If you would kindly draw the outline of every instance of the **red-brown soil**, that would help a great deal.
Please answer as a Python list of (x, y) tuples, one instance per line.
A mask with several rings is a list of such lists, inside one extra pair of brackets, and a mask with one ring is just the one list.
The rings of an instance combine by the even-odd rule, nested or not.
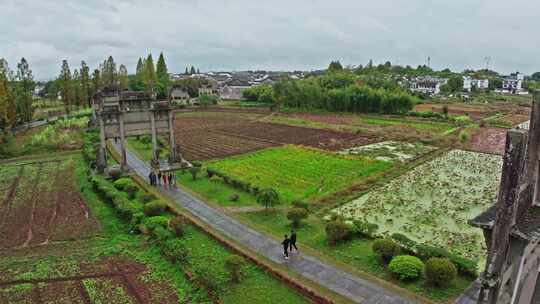
[(27, 279), (18, 279), (15, 275), (10, 279), (3, 277), (0, 283), (0, 303), (81, 303), (85, 304), (93, 303), (97, 300), (102, 303), (178, 303), (178, 299), (173, 289), (168, 287), (166, 283), (148, 282), (143, 277), (146, 273), (145, 265), (119, 258), (108, 258), (110, 259), (89, 263), (81, 263), (76, 274), (67, 276), (54, 276), (43, 278)]
[(472, 151), (488, 153), (493, 153), (503, 155), (504, 153), (506, 141), (506, 136), (507, 130), (499, 128), (481, 128), (474, 133), (471, 138), (470, 147)]
[(28, 164), (22, 166), (37, 166), (39, 170), (33, 175), (25, 173), (30, 170), (23, 171), (18, 181), (13, 183), (12, 187), (8, 193), (13, 192), (0, 207), (2, 216), (0, 224), (0, 249), (26, 247), (46, 244), (50, 242), (84, 238), (96, 232), (99, 225), (91, 215), (87, 207), (83, 201), (73, 183), (72, 168), (60, 168), (60, 162)]
[(317, 129), (264, 122), (264, 116), (259, 115), (251, 117), (244, 115), (235, 116), (233, 112), (222, 115), (217, 115), (213, 113), (196, 113), (201, 115), (193, 116), (178, 114), (175, 120), (175, 134), (176, 140), (184, 157), (189, 160), (205, 160), (225, 157), (249, 152), (274, 146), (289, 144), (304, 145), (333, 151), (355, 146), (363, 145), (375, 142), (377, 138), (371, 135), (342, 132), (324, 129)]
[(520, 114), (507, 114), (502, 117), (502, 120), (508, 123), (513, 126), (516, 126), (530, 119), (530, 115)]

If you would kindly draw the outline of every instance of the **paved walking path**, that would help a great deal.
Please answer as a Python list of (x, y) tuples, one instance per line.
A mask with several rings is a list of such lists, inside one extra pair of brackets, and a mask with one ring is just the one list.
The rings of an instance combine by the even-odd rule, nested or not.
[(27, 130), (31, 128), (37, 127), (48, 124), (48, 123), (56, 121), (60, 116), (53, 116), (55, 117), (50, 117), (47, 121), (47, 119), (31, 121), (31, 122), (18, 125), (12, 128), (12, 131), (14, 134), (23, 131)]
[[(313, 257), (302, 253), (292, 253), (290, 259), (286, 261), (282, 255), (282, 246), (276, 241), (244, 225), (204, 203), (204, 202), (180, 189), (166, 189), (160, 187), (160, 191), (168, 196), (179, 205), (209, 225), (214, 229), (248, 247), (259, 254), (321, 285), (326, 287), (343, 296), (350, 299), (354, 302), (367, 304), (376, 303), (415, 303), (414, 301), (406, 299), (368, 281), (350, 274), (324, 263)], [(149, 165), (139, 159), (131, 152), (127, 150), (127, 159), (128, 165), (138, 175), (146, 181), (150, 171)], [(119, 144), (113, 144), (116, 150), (120, 151)]]

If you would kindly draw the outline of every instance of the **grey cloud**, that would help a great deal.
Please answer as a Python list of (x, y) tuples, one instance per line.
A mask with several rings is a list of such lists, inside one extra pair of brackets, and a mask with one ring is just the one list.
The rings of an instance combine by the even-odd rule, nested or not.
[(540, 57), (536, 55), (540, 45), (536, 30), (540, 25), (540, 1), (515, 0), (510, 3), (503, 0), (387, 0), (369, 1), (345, 0), (325, 1), (321, 0), (271, 1), (229, 0), (162, 0), (154, 1), (132, 0), (113, 1), (99, 0), (44, 1), (30, 0), (0, 0), (0, 57), (5, 57), (13, 68), (22, 56), (28, 59), (36, 77), (41, 79), (54, 77), (58, 73), (61, 60), (66, 58), (74, 68), (84, 59), (94, 68), (109, 54), (133, 71), (138, 57), (151, 52), (156, 56), (161, 50), (165, 53), (170, 70), (180, 72), (187, 65), (195, 65), (204, 70), (237, 69), (317, 69), (326, 66), (330, 60), (340, 59), (346, 64), (365, 64), (371, 58), (376, 62), (391, 61), (395, 63), (415, 65), (423, 64), (429, 55), (435, 68), (449, 67), (456, 70), (483, 67), (483, 57), (492, 56), (493, 68), (506, 73), (517, 70), (528, 73), (540, 70)]

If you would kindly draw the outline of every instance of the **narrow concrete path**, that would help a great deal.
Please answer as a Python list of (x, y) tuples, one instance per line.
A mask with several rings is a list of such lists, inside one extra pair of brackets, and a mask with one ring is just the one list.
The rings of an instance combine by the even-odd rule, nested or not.
[[(197, 198), (180, 189), (167, 189), (160, 187), (160, 191), (169, 197), (179, 205), (209, 225), (214, 229), (248, 247), (259, 254), (323, 286), (357, 303), (373, 304), (378, 303), (415, 303), (414, 301), (404, 298), (368, 281), (350, 274), (320, 261), (312, 256), (300, 253), (292, 253), (289, 260), (284, 260), (282, 253), (282, 246), (276, 241), (252, 229), (206, 204)], [(132, 152), (127, 151), (127, 158), (128, 166), (135, 171), (137, 175), (146, 180), (150, 172), (150, 166), (136, 157)], [(118, 151), (120, 150), (119, 144), (112, 143), (114, 148)]]

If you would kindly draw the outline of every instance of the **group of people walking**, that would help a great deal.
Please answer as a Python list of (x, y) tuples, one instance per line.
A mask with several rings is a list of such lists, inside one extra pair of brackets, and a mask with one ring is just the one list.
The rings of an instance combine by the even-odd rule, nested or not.
[(167, 172), (163, 173), (159, 170), (157, 174), (153, 171), (151, 171), (148, 177), (151, 185), (154, 186), (160, 185), (167, 186), (175, 187), (176, 185), (176, 179), (175, 175), (171, 172)]
[(297, 253), (298, 249), (296, 245), (297, 236), (295, 231), (291, 230), (290, 238), (286, 233), (282, 243), (284, 251), (283, 250), (283, 255), (286, 260), (288, 260), (289, 256), (289, 252), (292, 252), (293, 248), (293, 246)]

